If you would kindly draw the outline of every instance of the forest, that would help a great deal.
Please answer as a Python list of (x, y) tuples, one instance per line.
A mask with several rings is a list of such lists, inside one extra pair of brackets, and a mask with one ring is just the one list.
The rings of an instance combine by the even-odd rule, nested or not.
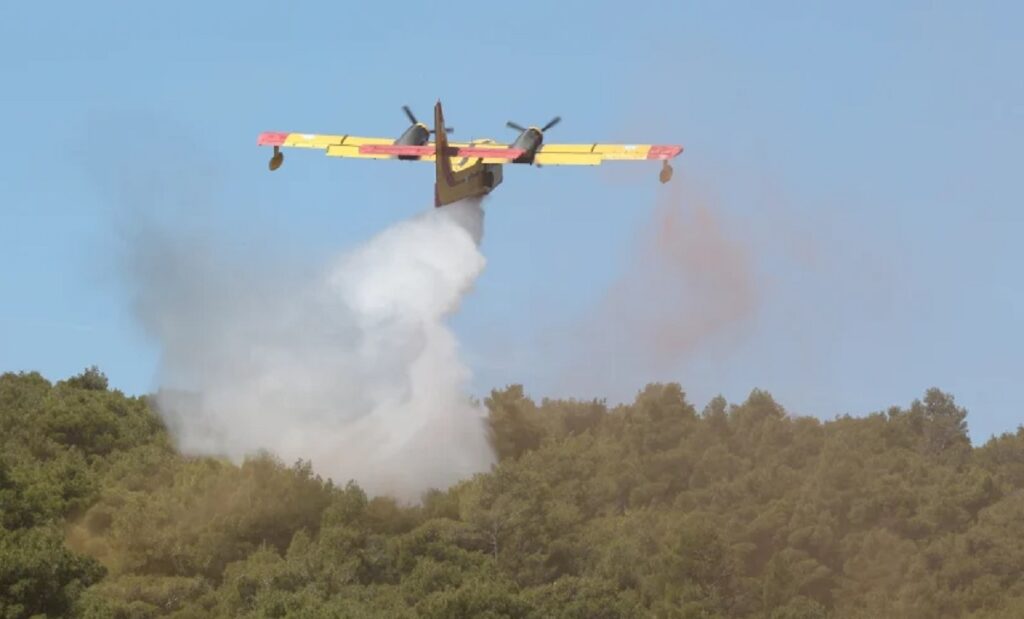
[(450, 488), (427, 491), (416, 506), (368, 495), (353, 481), (321, 479), (309, 461), (280, 462), (270, 454), (254, 454), (242, 463), (180, 454), (150, 400), (113, 391), (101, 371), (93, 368), (54, 384), (35, 372), (0, 375), (0, 618), (286, 617), (687, 618), (742, 617), (774, 619), (847, 618), (1024, 617), (1024, 428), (973, 447), (968, 435), (966, 411), (949, 394), (933, 388), (905, 407), (829, 420), (791, 415), (765, 391), (755, 390), (739, 405), (717, 398), (698, 409), (678, 384), (650, 384), (630, 404), (611, 407), (600, 401), (532, 400), (518, 384), (494, 391), (484, 400), (497, 465)]

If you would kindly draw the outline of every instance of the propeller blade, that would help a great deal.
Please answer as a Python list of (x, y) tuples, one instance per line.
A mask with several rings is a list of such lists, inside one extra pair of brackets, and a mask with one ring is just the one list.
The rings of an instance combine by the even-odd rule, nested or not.
[(418, 121), (412, 112), (408, 105), (402, 106), (402, 108), (412, 124), (417, 124)]
[(506, 124), (506, 126), (520, 132), (525, 132), (527, 129), (514, 122), (510, 121), (509, 120)]
[(560, 116), (556, 116), (550, 121), (542, 127), (541, 132), (545, 132), (559, 123), (561, 120)]
[[(445, 127), (445, 131), (448, 133), (452, 133), (454, 132), (454, 128), (449, 127)], [(436, 129), (431, 129), (429, 133), (434, 134), (436, 133)]]

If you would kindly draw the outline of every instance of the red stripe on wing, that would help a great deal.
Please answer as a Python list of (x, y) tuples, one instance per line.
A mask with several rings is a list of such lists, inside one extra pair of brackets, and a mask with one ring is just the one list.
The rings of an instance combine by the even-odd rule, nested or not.
[(512, 160), (517, 158), (524, 154), (523, 149), (499, 148), (475, 147), (458, 147), (454, 156), (474, 158), (498, 158)]
[[(359, 154), (370, 154), (404, 156), (427, 156), (435, 154), (436, 147), (432, 145), (384, 145), (368, 144), (359, 146)], [(449, 150), (450, 156), (454, 157), (515, 159), (522, 155), (524, 151), (520, 149), (474, 147), (456, 147)]]
[(683, 150), (683, 146), (671, 145), (655, 145), (650, 147), (648, 152), (647, 159), (659, 159), (666, 160), (678, 156)]
[(284, 132), (264, 132), (259, 135), (257, 144), (260, 146), (279, 146), (283, 145), (290, 133)]
[(420, 146), (412, 145), (393, 145), (365, 144), (359, 146), (359, 154), (366, 154), (388, 155), (405, 156), (427, 156), (435, 153), (435, 147), (431, 145), (424, 145)]

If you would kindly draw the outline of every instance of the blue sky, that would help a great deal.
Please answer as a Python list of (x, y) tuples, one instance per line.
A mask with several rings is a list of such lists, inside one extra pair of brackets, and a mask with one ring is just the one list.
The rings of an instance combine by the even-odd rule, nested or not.
[(474, 392), (521, 381), (532, 394), (628, 397), (647, 380), (678, 380), (699, 407), (718, 392), (737, 402), (756, 386), (770, 390), (790, 411), (826, 417), (907, 403), (932, 385), (951, 391), (968, 410), (974, 440), (1017, 427), (1023, 415), (1014, 393), (1024, 371), (1024, 258), (1020, 144), (1024, 135), (1022, 12), (1019, 3), (804, 3), (562, 2), (478, 3), (180, 2), (160, 4), (96, 1), (82, 4), (6, 3), (0, 9), (0, 110), (6, 138), (0, 154), (0, 370), (37, 370), (58, 379), (97, 363), (125, 392), (142, 393), (155, 387), (158, 351), (133, 320), (130, 297), (114, 267), (125, 207), (222, 233), (224, 246), (256, 251), (260, 239), (284, 253), (315, 258), (353, 245), (389, 224), (431, 206), (430, 168), (331, 160), (309, 153), (290, 154), (283, 170), (270, 176), (254, 137), (263, 130), (396, 135), (403, 129), (402, 103), (426, 117), (439, 97), (458, 137), (513, 138), (504, 121), (539, 124), (558, 114), (557, 140), (684, 143), (674, 182), (706, 200), (733, 238), (749, 250), (760, 293), (755, 317), (722, 342), (710, 342), (673, 366), (642, 376), (624, 376), (604, 394), (572, 391), (551, 368), (551, 342), (588, 314), (618, 276), (660, 197), (655, 170), (512, 169), (489, 203), (484, 248), (489, 267), (453, 322), (475, 374)]

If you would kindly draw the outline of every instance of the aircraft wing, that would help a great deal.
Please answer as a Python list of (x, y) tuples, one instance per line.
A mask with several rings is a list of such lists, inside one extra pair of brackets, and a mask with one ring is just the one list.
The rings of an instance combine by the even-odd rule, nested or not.
[[(396, 145), (393, 138), (362, 137), (347, 135), (328, 135), (278, 132), (265, 132), (258, 135), (258, 146), (275, 146), (283, 148), (306, 148), (324, 150), (327, 156), (372, 159), (388, 159), (400, 156), (422, 161), (434, 161), (436, 154), (435, 143), (420, 145)], [(514, 149), (502, 144), (482, 144), (450, 143), (452, 157), (483, 159), (483, 163), (507, 163), (523, 154), (522, 150)]]
[(667, 160), (677, 156), (684, 150), (680, 145), (624, 144), (543, 144), (534, 156), (534, 163), (542, 165), (600, 165), (603, 161), (618, 160)]
[(330, 135), (276, 132), (264, 132), (259, 135), (257, 145), (262, 146), (276, 146), (284, 148), (306, 148), (324, 150), (328, 156), (380, 159), (387, 159), (392, 155), (367, 152), (361, 152), (360, 147), (368, 145), (390, 145), (395, 141), (391, 138), (362, 137), (347, 135)]

